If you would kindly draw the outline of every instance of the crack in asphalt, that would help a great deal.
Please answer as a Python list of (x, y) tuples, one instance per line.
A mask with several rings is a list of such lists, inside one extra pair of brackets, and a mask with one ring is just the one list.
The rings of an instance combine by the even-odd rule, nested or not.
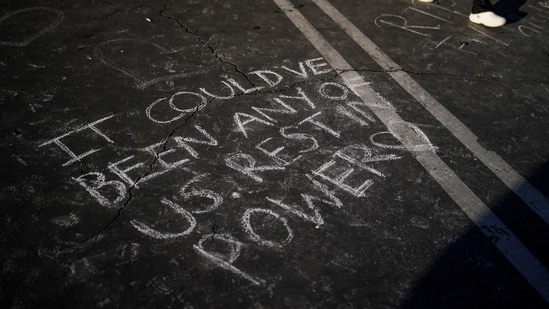
[(196, 38), (198, 42), (202, 44), (210, 50), (216, 59), (218, 59), (221, 63), (230, 65), (234, 68), (236, 72), (240, 74), (247, 80), (250, 85), (255, 86), (256, 84), (252, 82), (246, 74), (239, 68), (237, 64), (227, 61), (221, 57), (215, 49), (209, 42), (212, 39), (205, 41), (197, 32), (192, 30), (186, 25), (178, 18), (173, 16), (163, 14), (168, 10), (168, 4), (171, 1), (166, 1), (164, 7), (160, 12), (160, 16), (173, 20), (182, 28), (188, 33), (192, 35)]
[(173, 129), (167, 137), (162, 140), (162, 149), (156, 153), (153, 160), (149, 165), (149, 169), (146, 173), (139, 177), (137, 179), (131, 187), (129, 187), (127, 192), (128, 196), (126, 200), (122, 206), (118, 208), (117, 215), (102, 228), (102, 229), (88, 237), (84, 243), (87, 243), (94, 240), (105, 231), (121, 216), (123, 211), (128, 207), (130, 203), (133, 199), (133, 192), (140, 180), (151, 174), (153, 170), (155, 165), (158, 161), (161, 154), (169, 150), (167, 144), (172, 136), (182, 127), (186, 126), (189, 120), (194, 117), (201, 107), (199, 105), (192, 114), (184, 118), (184, 122)]
[(507, 80), (495, 77), (485, 76), (479, 74), (471, 75), (462, 75), (453, 73), (437, 72), (420, 72), (414, 71), (407, 69), (401, 68), (390, 70), (362, 69), (355, 69), (351, 70), (345, 69), (333, 69), (339, 74), (337, 75), (347, 72), (355, 72), (362, 73), (360, 72), (389, 74), (392, 73), (402, 72), (406, 73), (410, 75), (421, 76), (444, 76), (469, 79), (472, 78), (476, 79), (510, 84), (514, 84), (518, 82), (525, 83), (538, 83), (545, 84), (549, 83), (549, 81), (546, 81), (537, 79), (531, 80), (527, 80), (521, 79), (520, 81), (512, 80)]
[(216, 228), (219, 226), (216, 224), (216, 220), (214, 216), (214, 222), (211, 228), (212, 230), (212, 234), (209, 240), (212, 243), (215, 239), (215, 237), (217, 233)]

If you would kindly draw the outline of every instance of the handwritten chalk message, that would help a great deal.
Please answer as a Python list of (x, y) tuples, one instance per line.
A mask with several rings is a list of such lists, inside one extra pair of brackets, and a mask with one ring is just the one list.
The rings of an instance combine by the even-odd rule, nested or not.
[[(246, 74), (253, 85), (244, 85), (232, 77), (221, 78), (217, 90), (202, 87), (177, 91), (148, 103), (143, 115), (154, 125), (162, 126), (183, 121), (214, 104), (234, 104), (244, 96), (250, 96), (268, 92), (275, 95), (268, 101), (242, 105), (230, 113), (222, 114), (232, 136), (229, 146), (224, 136), (229, 132), (215, 129), (212, 123), (197, 123), (186, 125), (184, 132), (157, 139), (144, 148), (134, 149), (132, 154), (113, 159), (98, 170), (90, 170), (79, 176), (72, 177), (72, 184), (86, 192), (98, 206), (113, 209), (120, 209), (122, 204), (130, 198), (130, 193), (162, 181), (172, 173), (184, 170), (188, 178), (177, 176), (177, 190), (157, 197), (157, 207), (163, 207), (174, 216), (169, 219), (177, 223), (177, 229), (162, 229), (154, 225), (155, 218), (131, 218), (128, 223), (145, 237), (157, 241), (175, 241), (198, 232), (203, 215), (226, 211), (224, 206), (230, 202), (216, 180), (220, 176), (200, 170), (200, 166), (212, 165), (210, 154), (215, 153), (220, 165), (236, 180), (268, 191), (261, 205), (243, 208), (237, 223), (246, 238), (226, 232), (201, 235), (192, 247), (199, 256), (225, 270), (255, 285), (263, 285), (269, 280), (235, 265), (236, 260), (242, 259), (245, 244), (252, 243), (268, 250), (282, 250), (298, 236), (292, 227), (294, 221), (303, 222), (319, 230), (326, 222), (324, 212), (325, 208), (341, 209), (345, 207), (343, 198), (364, 199), (371, 187), (389, 180), (382, 167), (402, 159), (407, 151), (397, 140), (390, 129), (378, 130), (382, 126), (368, 109), (372, 103), (361, 101), (354, 91), (362, 85), (348, 87), (335, 81), (321, 81), (276, 92), (276, 88), (285, 79), (301, 81), (334, 72), (321, 57), (298, 62), (293, 65), (253, 71)], [(91, 160), (107, 148), (125, 146), (107, 133), (105, 124), (116, 119), (114, 114), (83, 125), (37, 145), (40, 150), (48, 148), (60, 150), (61, 167), (69, 167), (76, 163)], [(297, 190), (299, 199), (290, 199), (268, 188), (276, 185), (271, 179), (283, 179), (288, 176), (304, 179)], [(421, 151), (435, 151), (434, 147), (423, 132), (413, 123), (401, 122), (390, 127), (406, 126), (412, 129), (425, 144), (415, 147)], [(358, 138), (345, 135), (349, 127), (369, 128), (375, 125), (378, 129)], [(262, 228), (259, 218), (267, 218), (276, 225), (276, 235)], [(88, 149), (77, 151), (70, 145), (72, 140), (87, 141)], [(374, 107), (392, 110), (393, 106), (381, 97)], [(199, 200), (199, 206), (190, 208), (186, 204), (192, 200)], [(229, 197), (233, 200), (242, 198), (236, 190)], [(311, 160), (312, 156), (322, 152), (321, 160)], [(220, 246), (214, 247), (208, 246), (214, 238)], [(306, 162), (313, 168), (302, 169)]]
[[(452, 49), (458, 52), (475, 56), (481, 53), (480, 46), (488, 44), (496, 44), (507, 47), (511, 45), (511, 43), (498, 38), (481, 27), (469, 25), (470, 33), (468, 34), (462, 32), (449, 34), (446, 27), (455, 23), (455, 17), (463, 18), (467, 18), (468, 14), (456, 10), (454, 1), (446, 0), (441, 0), (432, 4), (420, 3), (418, 6), (415, 2), (412, 6), (407, 7), (403, 12), (396, 14), (389, 12), (381, 14), (374, 19), (374, 24), (380, 28), (396, 28), (418, 36), (430, 42), (434, 50), (444, 48)], [(528, 8), (533, 9), (532, 16), (528, 17), (528, 22), (519, 24), (510, 23), (505, 26), (505, 29), (516, 32), (525, 37), (530, 37), (542, 35), (547, 33), (547, 23), (549, 20), (549, 8), (545, 7), (542, 2), (540, 5), (528, 5)]]

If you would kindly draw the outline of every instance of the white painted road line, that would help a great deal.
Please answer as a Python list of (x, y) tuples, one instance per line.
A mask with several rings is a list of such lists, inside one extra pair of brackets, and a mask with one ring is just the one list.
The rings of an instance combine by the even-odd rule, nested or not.
[(482, 147), (478, 142), (478, 137), (414, 80), (410, 75), (405, 72), (373, 42), (367, 37), (353, 24), (326, 0), (312, 0), (322, 10), (389, 74), (392, 78), (441, 123), (512, 191), (518, 196), (540, 217), (549, 225), (549, 200), (534, 187), (497, 154)]
[[(482, 231), (544, 299), (549, 303), (549, 272), (541, 263), (500, 220), (433, 151), (425, 150), (418, 151), (414, 145), (418, 145), (418, 135), (409, 126), (402, 126), (403, 120), (394, 110), (387, 108), (382, 99), (362, 78), (316, 29), (309, 22), (293, 5), (289, 0), (273, 0), (293, 23), (333, 68), (344, 71), (341, 76), (349, 88), (354, 89), (364, 102), (375, 102), (377, 106), (369, 107), (376, 115), (399, 139), (407, 149), (413, 152), (418, 161), (441, 186), (467, 215)], [(398, 69), (398, 66), (362, 34), (372, 49), (374, 48), (378, 51), (369, 56), (384, 63), (393, 70)], [(342, 17), (327, 1), (312, 0), (326, 12), (337, 13)], [(409, 76), (406, 80), (400, 75), (394, 75), (402, 82), (413, 83), (410, 85), (417, 85)], [(423, 88), (417, 95), (430, 96)], [(339, 26), (348, 31), (349, 25)], [(404, 88), (414, 90), (410, 86)]]

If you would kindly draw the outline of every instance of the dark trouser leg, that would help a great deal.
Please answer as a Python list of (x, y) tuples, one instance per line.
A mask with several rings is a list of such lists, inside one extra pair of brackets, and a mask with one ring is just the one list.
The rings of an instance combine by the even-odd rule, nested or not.
[(493, 11), (493, 9), (492, 5), (489, 0), (473, 0), (473, 2), (472, 13), (476, 14), (488, 11)]

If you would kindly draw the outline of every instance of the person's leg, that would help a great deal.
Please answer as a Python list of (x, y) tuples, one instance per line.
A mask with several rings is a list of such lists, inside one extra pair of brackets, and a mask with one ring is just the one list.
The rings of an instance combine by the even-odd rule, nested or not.
[(473, 5), (469, 19), (472, 23), (481, 24), (488, 27), (498, 27), (503, 26), (506, 22), (505, 18), (497, 15), (493, 12), (493, 8), (490, 0), (473, 0)]
[(473, 5), (471, 13), (476, 14), (484, 12), (493, 11), (493, 7), (490, 1), (488, 0), (473, 0)]

